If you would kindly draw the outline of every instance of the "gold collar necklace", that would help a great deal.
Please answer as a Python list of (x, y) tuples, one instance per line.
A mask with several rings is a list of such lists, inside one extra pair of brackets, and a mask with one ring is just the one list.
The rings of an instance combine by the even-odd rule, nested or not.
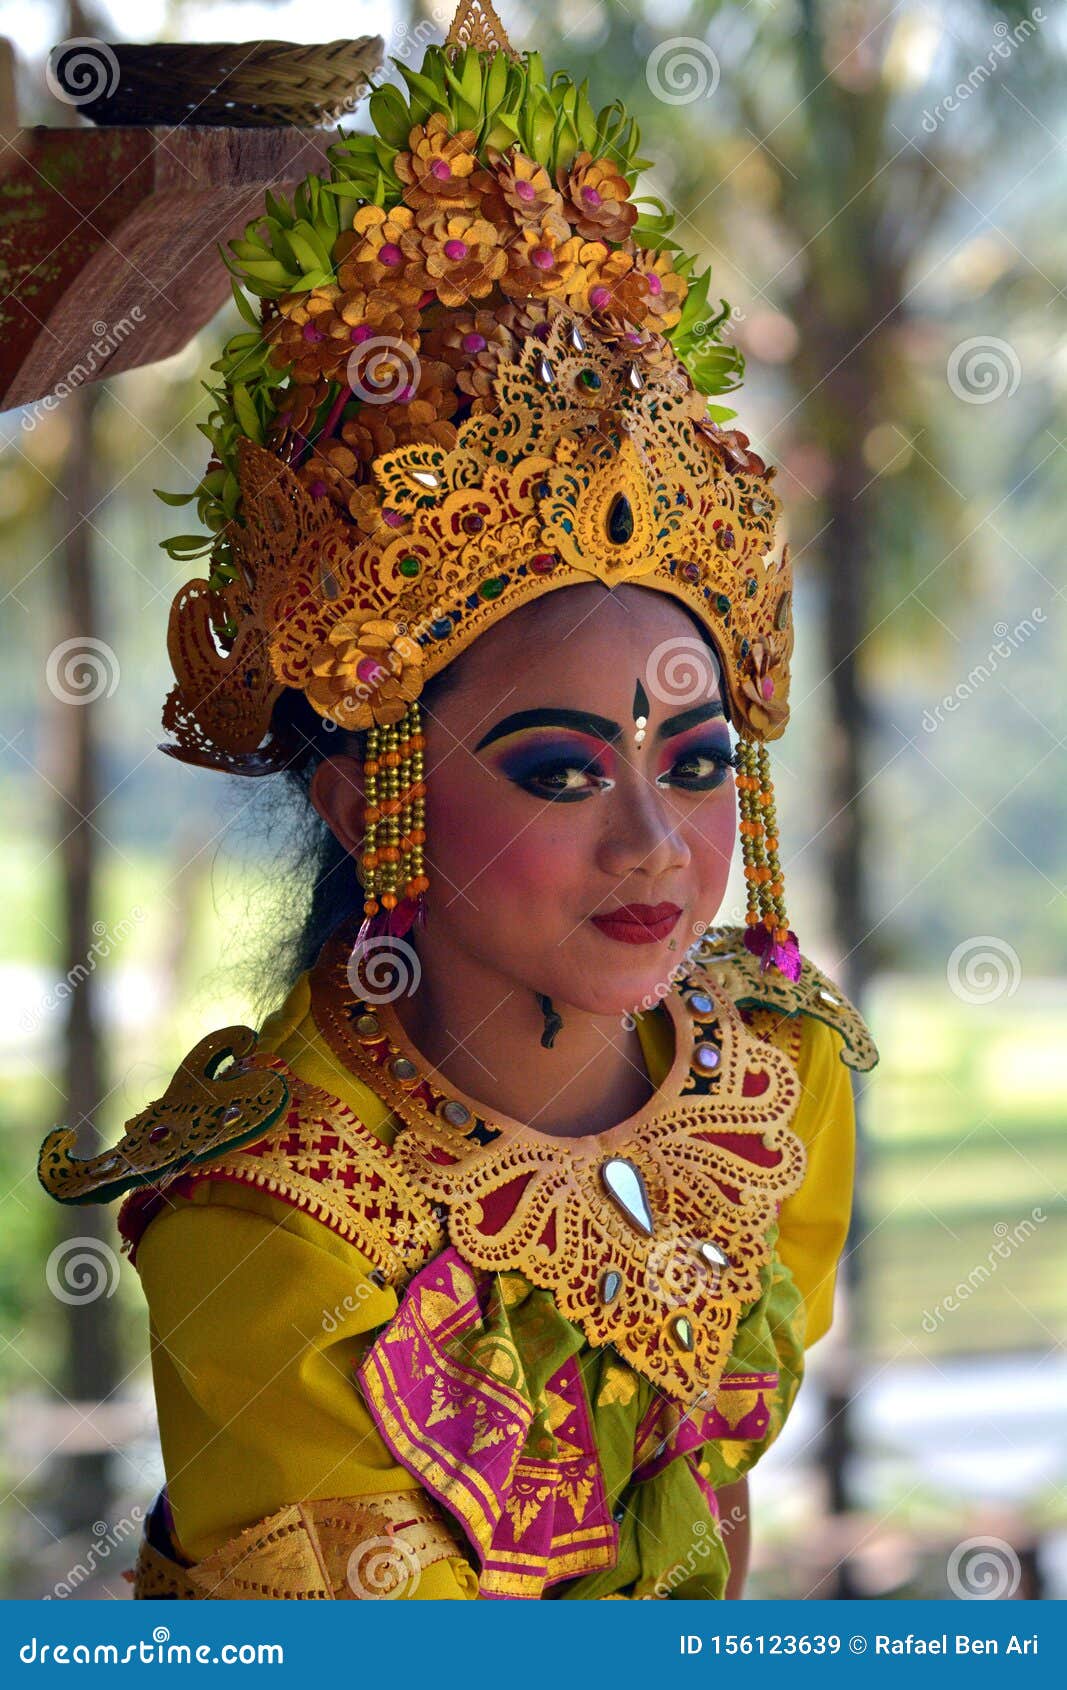
[(804, 1146), (789, 1129), (800, 1097), (800, 1080), (785, 1054), (752, 1036), (722, 986), (696, 964), (664, 1001), (675, 1030), (675, 1051), (669, 1074), (643, 1109), (606, 1131), (562, 1139), (496, 1113), (454, 1087), (413, 1049), (391, 1004), (356, 994), (347, 975), (354, 931), (346, 924), (327, 941), (310, 976), (312, 1013), (321, 1033), (346, 1067), (390, 1106), (399, 1123), (392, 1152), (414, 1185), (437, 1206), (453, 1244), (470, 1265), (492, 1272), (518, 1271), (553, 1294), (562, 1313), (581, 1327), (592, 1345), (613, 1345), (634, 1367), (671, 1396), (690, 1405), (715, 1391), (742, 1311), (760, 1296), (779, 1204), (804, 1178)]

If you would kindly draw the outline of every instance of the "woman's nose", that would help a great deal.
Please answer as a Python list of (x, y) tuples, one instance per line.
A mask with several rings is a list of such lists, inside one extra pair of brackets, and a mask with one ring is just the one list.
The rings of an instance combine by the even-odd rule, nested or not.
[(640, 776), (634, 781), (619, 781), (606, 808), (609, 812), (598, 852), (598, 867), (619, 881), (639, 869), (651, 879), (685, 867), (689, 864), (691, 854), (664, 797), (645, 777)]

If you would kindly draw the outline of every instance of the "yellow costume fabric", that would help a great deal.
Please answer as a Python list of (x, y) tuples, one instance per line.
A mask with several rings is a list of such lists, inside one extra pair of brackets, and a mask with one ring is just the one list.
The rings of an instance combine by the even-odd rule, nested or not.
[[(390, 1322), (398, 1307), (397, 1292), (373, 1278), (371, 1264), (360, 1250), (290, 1204), (232, 1180), (202, 1179), (183, 1198), (174, 1194), (140, 1239), (136, 1260), (150, 1312), (153, 1371), (169, 1497), (180, 1552), (198, 1562), (248, 1526), (295, 1500), (373, 1496), (418, 1487), (418, 1481), (388, 1450), (354, 1382), (354, 1372), (374, 1334)], [(835, 1271), (848, 1225), (853, 1167), (853, 1109), (849, 1073), (839, 1060), (840, 1036), (806, 1014), (791, 1021), (756, 1010), (752, 1028), (785, 1049), (796, 1063), (804, 1094), (792, 1127), (807, 1149), (804, 1185), (782, 1204), (777, 1254), (804, 1301), (803, 1342), (811, 1345), (830, 1325)], [(260, 1045), (282, 1057), (302, 1078), (339, 1096), (382, 1141), (391, 1143), (396, 1125), (386, 1105), (342, 1066), (314, 1025), (306, 974), (262, 1031)], [(477, 1597), (478, 1577), (457, 1529), (457, 1555), (426, 1567), (412, 1593), (420, 1599)], [(649, 1076), (658, 1085), (671, 1064), (671, 1026), (661, 1010), (640, 1017), (638, 1028)], [(716, 1485), (739, 1476), (762, 1451), (737, 1443), (700, 1469)], [(749, 1366), (774, 1366), (773, 1357), (746, 1361)]]

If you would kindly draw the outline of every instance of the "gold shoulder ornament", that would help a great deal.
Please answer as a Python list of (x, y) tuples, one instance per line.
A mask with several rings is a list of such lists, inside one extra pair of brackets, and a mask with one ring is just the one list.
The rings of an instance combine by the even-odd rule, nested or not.
[(38, 1178), (50, 1196), (66, 1204), (105, 1203), (136, 1187), (168, 1181), (192, 1166), (264, 1135), (289, 1104), (290, 1088), (283, 1074), (250, 1063), (258, 1036), (247, 1026), (232, 1026), (205, 1036), (183, 1060), (163, 1094), (127, 1122), (121, 1141), (89, 1159), (74, 1156), (76, 1133), (61, 1126), (46, 1137), (39, 1153)]
[(693, 965), (717, 983), (739, 1009), (764, 1008), (792, 1017), (804, 1013), (827, 1024), (841, 1035), (844, 1043), (840, 1053), (843, 1064), (858, 1071), (868, 1071), (876, 1065), (880, 1055), (861, 1014), (837, 986), (807, 957), (802, 955), (799, 978), (794, 982), (777, 969), (761, 969), (760, 959), (745, 947), (743, 927), (710, 928), (694, 955)]

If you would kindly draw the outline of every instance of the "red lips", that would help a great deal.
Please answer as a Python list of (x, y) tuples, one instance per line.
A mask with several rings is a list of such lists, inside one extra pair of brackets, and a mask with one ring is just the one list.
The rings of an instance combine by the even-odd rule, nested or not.
[(608, 937), (624, 943), (651, 943), (665, 938), (676, 924), (682, 912), (679, 906), (667, 902), (653, 906), (645, 904), (628, 904), (591, 918), (600, 931)]
[(681, 912), (680, 907), (668, 901), (654, 906), (645, 904), (630, 904), (616, 907), (594, 918), (598, 920), (625, 921), (639, 922), (647, 926), (658, 924), (670, 917), (676, 918)]

